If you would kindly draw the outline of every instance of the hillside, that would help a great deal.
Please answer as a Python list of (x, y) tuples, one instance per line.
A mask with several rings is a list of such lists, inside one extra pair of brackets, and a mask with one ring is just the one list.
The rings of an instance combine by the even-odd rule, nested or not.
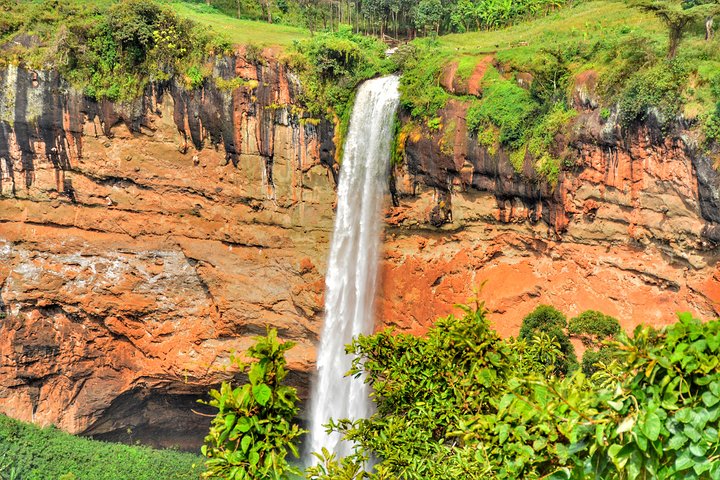
[(0, 479), (23, 479), (27, 480), (46, 479), (79, 480), (197, 480), (203, 469), (203, 458), (198, 455), (169, 450), (155, 450), (137, 445), (131, 446), (95, 441), (70, 435), (55, 428), (41, 428), (0, 415)]
[(239, 19), (231, 17), (203, 4), (174, 1), (170, 4), (174, 11), (178, 14), (208, 28), (217, 34), (226, 38), (235, 45), (254, 45), (264, 47), (270, 47), (274, 46), (287, 47), (294, 41), (308, 38), (310, 35), (307, 29), (258, 21)]

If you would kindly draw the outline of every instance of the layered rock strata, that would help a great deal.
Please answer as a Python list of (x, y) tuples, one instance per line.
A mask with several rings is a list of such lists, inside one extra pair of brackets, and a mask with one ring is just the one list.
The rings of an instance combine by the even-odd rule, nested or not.
[[(651, 114), (648, 121), (623, 132), (612, 117), (604, 119), (594, 95), (595, 73), (589, 72), (578, 77), (573, 98), (577, 115), (569, 129), (568, 138), (556, 138), (556, 144), (567, 147), (555, 153), (565, 164), (556, 185), (551, 185), (535, 171), (534, 161), (528, 153), (518, 172), (511, 163), (508, 152), (500, 148), (492, 153), (468, 132), (465, 121), (466, 103), (451, 100), (441, 114), (442, 126), (438, 132), (419, 127), (404, 140), (405, 163), (394, 170), (396, 207), (389, 210), (383, 276), (384, 286), (379, 308), (385, 321), (403, 330), (422, 332), (434, 318), (452, 313), (454, 303), (463, 303), (479, 294), (486, 302), (495, 326), (504, 335), (517, 334), (523, 317), (540, 303), (553, 304), (571, 316), (593, 308), (618, 317), (627, 330), (642, 322), (660, 326), (674, 321), (674, 312), (690, 311), (703, 318), (715, 318), (720, 312), (720, 253), (718, 243), (720, 178), (711, 159), (697, 147), (697, 139), (679, 123), (671, 133), (660, 132)], [(478, 74), (459, 85), (450, 67), (441, 79), (448, 91), (477, 92)], [(514, 78), (525, 88), (532, 76), (519, 74)], [(490, 60), (482, 59), (475, 71), (482, 73)]]
[[(194, 448), (206, 432), (207, 418), (195, 414), (197, 397), (234, 373), (225, 370), (232, 351), (242, 351), (270, 324), (299, 346), (290, 351), (291, 380), (305, 396), (322, 315), (325, 261), (332, 224), (336, 165), (332, 125), (298, 118), (298, 80), (272, 57), (253, 65), (240, 56), (217, 61), (213, 77), (200, 90), (187, 90), (179, 80), (152, 86), (141, 99), (126, 105), (90, 101), (51, 72), (36, 72), (9, 67), (0, 73), (0, 385), (0, 413), (102, 438)], [(650, 122), (621, 133), (612, 118), (603, 119), (593, 97), (593, 73), (578, 79), (573, 99), (578, 113), (567, 139), (558, 139), (565, 168), (554, 186), (537, 175), (529, 155), (517, 172), (503, 149), (491, 152), (466, 130), (464, 103), (451, 101), (441, 114), (444, 127), (437, 132), (420, 129), (405, 139), (405, 162), (394, 169), (391, 182), (395, 206), (388, 206), (378, 324), (421, 333), (437, 318), (478, 293), (487, 303), (495, 326), (504, 335), (516, 334), (523, 316), (539, 303), (550, 303), (573, 315), (592, 307), (618, 317), (627, 329), (642, 321), (660, 325), (671, 322), (675, 311), (688, 310), (706, 318), (717, 316), (719, 296), (720, 183), (711, 158), (701, 154), (691, 133), (680, 126), (665, 136)], [(450, 92), (482, 96), (481, 78), (494, 59), (486, 57), (466, 81), (456, 80), (450, 67), (440, 80)], [(516, 75), (521, 87), (533, 82), (530, 75)]]
[(68, 431), (103, 438), (195, 447), (206, 431), (208, 420), (190, 411), (210, 386), (233, 375), (225, 370), (231, 351), (244, 351), (271, 324), (283, 338), (300, 343), (289, 355), (293, 383), (304, 389), (314, 355), (322, 297), (325, 257), (333, 219), (334, 183), (333, 125), (302, 120), (294, 113), (299, 87), (295, 77), (271, 57), (260, 64), (247, 63), (241, 55), (217, 61), (213, 78), (200, 89), (189, 91), (176, 81), (150, 87), (138, 101), (122, 105), (89, 100), (51, 72), (36, 72), (10, 67), (0, 73), (0, 189), (0, 413), (45, 425), (54, 424)]

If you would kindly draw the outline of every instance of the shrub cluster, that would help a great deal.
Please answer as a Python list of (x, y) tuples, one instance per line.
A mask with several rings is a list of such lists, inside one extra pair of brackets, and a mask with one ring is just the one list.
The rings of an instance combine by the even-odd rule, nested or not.
[[(482, 306), (467, 310), (462, 318), (443, 318), (422, 338), (387, 331), (355, 340), (350, 349), (358, 356), (351, 374), (366, 371), (378, 410), (371, 418), (357, 421), (339, 420), (331, 425), (357, 443), (356, 454), (339, 462), (324, 452), (323, 462), (310, 471), (309, 478), (430, 479), (465, 478), (490, 479), (547, 478), (552, 480), (598, 478), (613, 480), (632, 478), (678, 479), (716, 479), (720, 474), (720, 372), (720, 321), (703, 323), (683, 313), (678, 323), (660, 331), (638, 326), (632, 337), (617, 332), (612, 322), (592, 312), (582, 314), (572, 327), (604, 334), (612, 332), (618, 337), (608, 361), (590, 379), (580, 371), (564, 376), (547, 367), (542, 355), (559, 353), (561, 348), (542, 331), (530, 340), (503, 340), (489, 327)], [(541, 306), (525, 321), (524, 334), (564, 327), (566, 317), (551, 307)], [(371, 457), (378, 459), (372, 471), (365, 471), (364, 462)]]
[(124, 479), (143, 480), (176, 479), (196, 480), (202, 470), (202, 457), (192, 454), (168, 450), (153, 450), (149, 448), (106, 443), (69, 435), (54, 428), (42, 429), (0, 415), (0, 478), (4, 480), (41, 480), (49, 479), (78, 480), (88, 479), (97, 480), (113, 480)]
[(356, 34), (349, 28), (345, 27), (336, 32), (326, 32), (318, 34), (307, 40), (295, 42), (283, 60), (293, 71), (299, 74), (303, 88), (301, 99), (305, 108), (305, 115), (314, 118), (336, 118), (339, 128), (336, 144), (340, 153), (342, 142), (349, 126), (350, 117), (356, 88), (363, 81), (376, 76), (390, 73), (396, 70), (396, 64), (385, 56), (385, 44), (374, 38)]
[[(23, 63), (32, 68), (56, 69), (76, 87), (82, 89), (86, 95), (97, 99), (106, 98), (113, 101), (129, 100), (140, 95), (148, 81), (164, 81), (174, 75), (187, 76), (189, 88), (203, 84), (206, 56), (228, 51), (229, 43), (188, 20), (178, 17), (171, 8), (155, 1), (131, 0), (95, 3), (76, 0), (42, 0), (38, 2), (20, 2), (4, 9), (9, 18), (0, 27), (3, 39), (8, 45), (1, 56), (4, 61)], [(15, 38), (25, 38), (25, 41), (11, 41)]]

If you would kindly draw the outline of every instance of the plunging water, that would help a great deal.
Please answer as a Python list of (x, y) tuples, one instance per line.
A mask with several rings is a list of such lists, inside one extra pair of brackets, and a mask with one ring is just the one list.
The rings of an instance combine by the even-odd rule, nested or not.
[(313, 393), (310, 432), (310, 447), (312, 452), (320, 452), (323, 447), (341, 457), (351, 453), (352, 445), (342, 441), (340, 435), (334, 432), (328, 435), (323, 426), (331, 419), (357, 419), (367, 417), (371, 409), (368, 389), (362, 378), (345, 378), (344, 374), (350, 369), (352, 358), (345, 353), (345, 345), (358, 335), (372, 333), (374, 318), (373, 312), (381, 229), (381, 206), (387, 186), (387, 175), (394, 118), (399, 101), (398, 77), (390, 76), (365, 82), (358, 91), (345, 144), (337, 194), (337, 210), (326, 279), (325, 319), (317, 359), (318, 374)]

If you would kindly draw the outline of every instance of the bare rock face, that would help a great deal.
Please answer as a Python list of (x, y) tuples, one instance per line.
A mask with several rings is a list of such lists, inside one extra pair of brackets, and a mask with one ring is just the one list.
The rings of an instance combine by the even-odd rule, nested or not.
[(176, 82), (150, 87), (144, 97), (131, 104), (95, 103), (75, 91), (53, 73), (10, 68), (0, 73), (0, 313), (0, 413), (101, 438), (195, 447), (207, 431), (208, 419), (191, 412), (208, 388), (233, 375), (226, 370), (231, 352), (242, 352), (272, 324), (283, 338), (300, 344), (289, 352), (294, 384), (305, 389), (322, 311), (323, 274), (333, 216), (334, 187), (333, 125), (306, 123), (292, 112), (299, 88), (296, 78), (271, 57), (262, 65), (249, 64), (240, 57), (217, 60), (216, 79), (244, 79), (226, 91), (209, 79), (203, 88), (189, 91)]
[(595, 75), (591, 72), (578, 78), (574, 100), (578, 112), (563, 160), (566, 164), (556, 185), (550, 185), (536, 173), (529, 157), (519, 173), (511, 164), (506, 151), (488, 152), (465, 128), (465, 105), (451, 101), (442, 113), (442, 124), (452, 126), (438, 132), (423, 130), (408, 136), (405, 145), (406, 163), (394, 170), (394, 208), (388, 209), (382, 293), (378, 309), (385, 322), (406, 331), (423, 332), (435, 318), (452, 313), (454, 303), (464, 303), (478, 296), (485, 301), (497, 330), (504, 335), (516, 335), (523, 317), (541, 303), (552, 304), (572, 316), (590, 308), (616, 316), (627, 330), (642, 322), (658, 326), (674, 322), (676, 312), (689, 311), (707, 320), (720, 314), (720, 253), (718, 242), (720, 178), (711, 160), (695, 150), (693, 138), (681, 128), (664, 136), (650, 122), (622, 135), (611, 120), (602, 120), (593, 97)]
[[(299, 85), (295, 76), (270, 56), (261, 64), (250, 64), (239, 56), (216, 61), (214, 76), (201, 89), (189, 90), (177, 80), (153, 86), (137, 101), (123, 105), (88, 100), (51, 72), (35, 72), (8, 66), (0, 76), (0, 413), (98, 438), (195, 448), (207, 430), (208, 418), (195, 414), (197, 398), (234, 373), (227, 369), (230, 353), (244, 351), (270, 324), (299, 345), (289, 352), (292, 382), (305, 398), (322, 316), (325, 264), (332, 228), (337, 168), (332, 124), (303, 121), (297, 113)], [(451, 101), (443, 111), (441, 132), (418, 131), (406, 136), (406, 162), (394, 169), (391, 188), (395, 205), (388, 209), (377, 326), (396, 325), (400, 331), (424, 332), (437, 317), (451, 313), (453, 304), (479, 295), (486, 301), (497, 329), (504, 335), (517, 334), (522, 317), (540, 303), (551, 303), (571, 315), (593, 308), (618, 317), (627, 329), (642, 322), (660, 325), (672, 322), (676, 311), (689, 310), (705, 318), (717, 316), (720, 306), (720, 179), (711, 160), (694, 149), (692, 138), (683, 129), (661, 136), (651, 122), (622, 136), (611, 119), (601, 120), (594, 92), (596, 74), (591, 72), (578, 78), (573, 98), (578, 114), (563, 157), (566, 165), (555, 186), (536, 175), (530, 157), (517, 172), (503, 150), (488, 152), (465, 127), (465, 104)], [(441, 80), (447, 90), (480, 96), (482, 75), (494, 59), (489, 55), (462, 79), (451, 64)], [(517, 77), (524, 85), (532, 83), (532, 76)]]

